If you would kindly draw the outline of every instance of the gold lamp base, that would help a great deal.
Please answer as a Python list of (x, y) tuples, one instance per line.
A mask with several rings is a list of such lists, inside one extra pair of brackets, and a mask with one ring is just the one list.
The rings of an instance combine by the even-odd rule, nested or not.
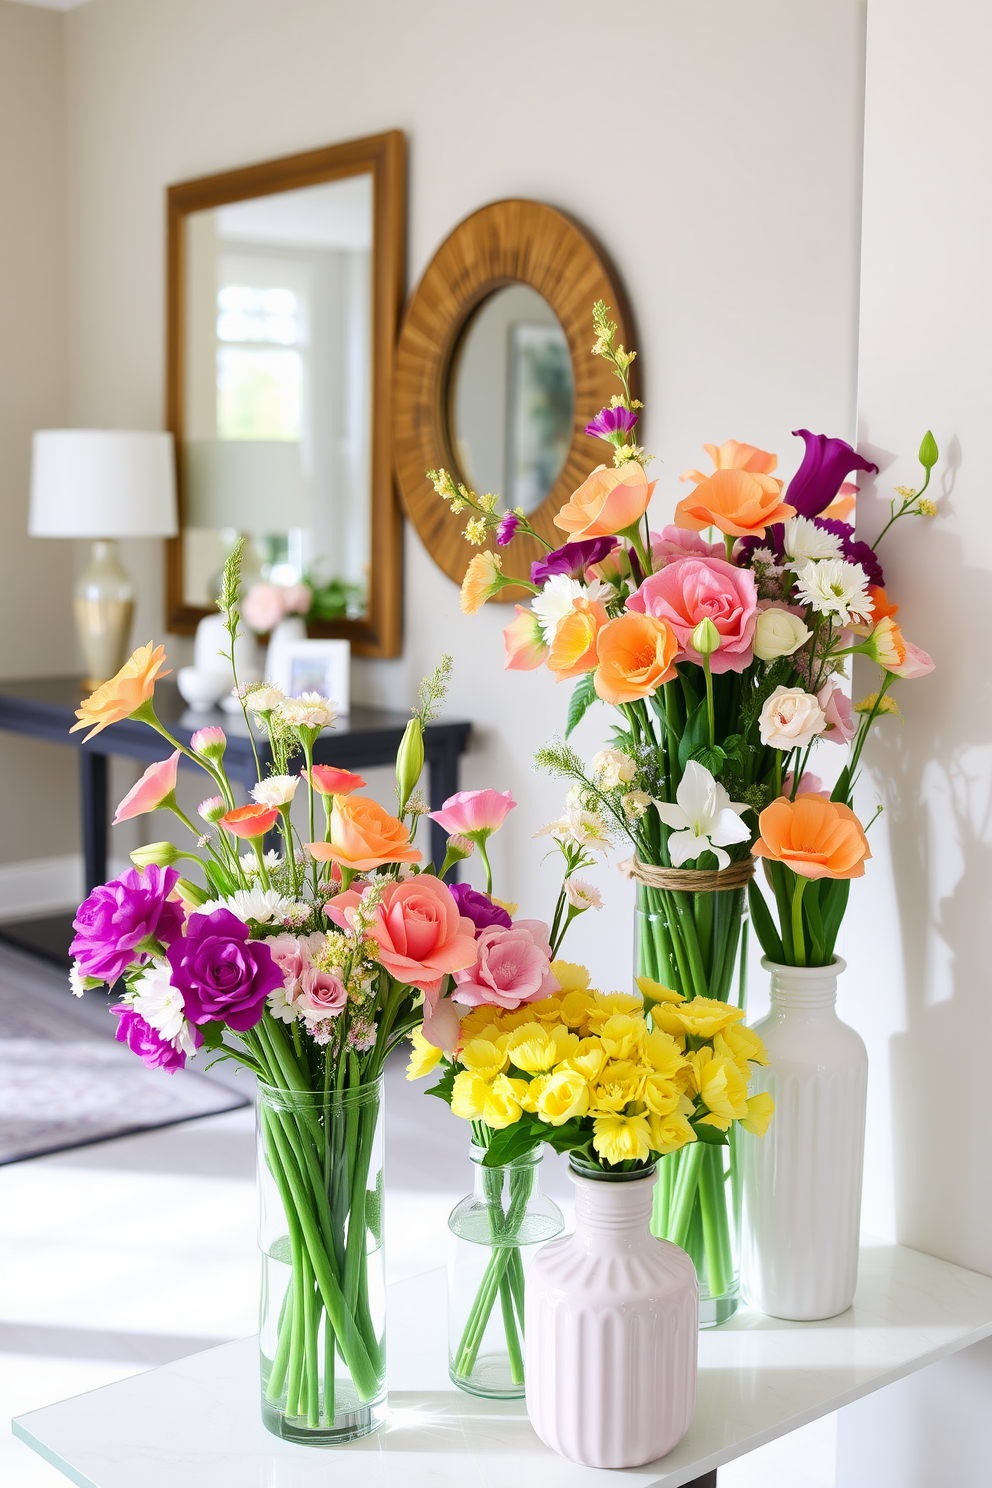
[(123, 665), (128, 656), (134, 605), (134, 590), (132, 581), (120, 562), (117, 541), (110, 539), (94, 540), (91, 562), (75, 585), (74, 606), (76, 622), (87, 674), (82, 684), (91, 690), (113, 677)]

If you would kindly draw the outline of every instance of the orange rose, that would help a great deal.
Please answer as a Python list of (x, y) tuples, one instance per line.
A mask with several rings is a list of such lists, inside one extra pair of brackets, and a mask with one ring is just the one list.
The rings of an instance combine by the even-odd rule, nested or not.
[(315, 842), (308, 845), (312, 856), (319, 861), (333, 861), (354, 871), (365, 872), (385, 864), (421, 861), (422, 853), (410, 843), (407, 828), (373, 799), (358, 795), (335, 796), (330, 819), (330, 842)]
[(843, 803), (831, 801), (815, 794), (801, 794), (794, 802), (783, 796), (770, 803), (759, 815), (760, 838), (751, 849), (754, 855), (781, 862), (797, 874), (810, 879), (828, 878), (847, 879), (863, 876), (865, 862), (871, 855), (866, 835), (853, 811)]
[(766, 525), (782, 522), (795, 515), (795, 509), (780, 499), (783, 482), (771, 476), (738, 469), (718, 469), (713, 475), (699, 483), (690, 495), (678, 504), (675, 513), (675, 525), (684, 529), (699, 531), (713, 525), (728, 536), (764, 536)]
[[(777, 466), (777, 456), (745, 443), (731, 440), (718, 447), (709, 443), (703, 446), (713, 462), (715, 470), (739, 469), (752, 473), (770, 475)], [(680, 477), (681, 481), (692, 480), (700, 484), (709, 477), (697, 470), (692, 469), (684, 472)]]
[(555, 524), (576, 540), (615, 535), (637, 523), (647, 510), (656, 482), (648, 483), (644, 468), (638, 463), (632, 461), (619, 468), (599, 466), (573, 494), (554, 519)]
[(572, 611), (565, 615), (557, 625), (547, 662), (548, 668), (557, 675), (557, 681), (571, 679), (594, 670), (598, 665), (597, 636), (609, 619), (602, 603), (579, 597), (574, 599)]
[(83, 743), (109, 725), (134, 715), (140, 707), (153, 697), (156, 679), (169, 673), (161, 670), (166, 659), (164, 648), (149, 641), (147, 645), (137, 648), (114, 678), (102, 684), (86, 699), (76, 711), (78, 722), (72, 726), (70, 733), (89, 726), (90, 730)]
[(679, 650), (678, 642), (673, 630), (665, 621), (646, 614), (628, 612), (602, 626), (597, 639), (599, 666), (593, 683), (598, 696), (610, 704), (617, 705), (651, 695), (662, 685), (676, 677), (674, 662)]

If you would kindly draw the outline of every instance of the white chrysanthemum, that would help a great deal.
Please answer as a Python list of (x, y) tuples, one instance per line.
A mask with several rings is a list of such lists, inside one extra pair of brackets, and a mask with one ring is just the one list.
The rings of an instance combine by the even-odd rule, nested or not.
[(620, 750), (605, 749), (598, 752), (592, 760), (592, 773), (603, 790), (611, 790), (622, 784), (629, 784), (634, 778), (637, 772), (637, 766), (634, 760)]
[(305, 692), (298, 698), (286, 699), (280, 706), (279, 711), (283, 720), (292, 727), (322, 728), (332, 726), (336, 716), (332, 701), (315, 692)]
[[(248, 876), (258, 876), (260, 870), (257, 856), (250, 850), (241, 854), (241, 864), (243, 869)], [(283, 860), (278, 851), (270, 849), (263, 854), (263, 861), (265, 869), (270, 873), (282, 866)]]
[(72, 995), (79, 997), (84, 996), (85, 984), (77, 962), (73, 962), (70, 968), (69, 975), (69, 982)]
[[(173, 1042), (184, 1033), (186, 1021), (184, 1010), (184, 1000), (182, 992), (171, 984), (171, 968), (166, 964), (154, 962), (134, 984), (129, 1001), (134, 1010), (140, 1016), (166, 1040)], [(177, 1045), (187, 1052), (193, 1052), (184, 1045)]]
[(672, 866), (678, 868), (708, 851), (714, 854), (720, 869), (729, 866), (730, 856), (722, 849), (728, 845), (748, 841), (752, 832), (739, 818), (748, 808), (746, 804), (732, 802), (727, 791), (706, 768), (696, 761), (689, 760), (676, 793), (676, 803), (655, 800), (654, 805), (662, 821), (673, 829), (667, 843)]
[(301, 779), (299, 775), (273, 775), (259, 782), (251, 790), (251, 796), (257, 803), (272, 807), (283, 807), (291, 802)]
[(549, 645), (553, 641), (558, 624), (572, 609), (572, 603), (575, 598), (582, 597), (605, 603), (615, 592), (612, 586), (597, 580), (587, 585), (566, 575), (554, 575), (545, 584), (540, 594), (535, 597), (531, 607), (539, 622), (545, 642)]
[(797, 574), (796, 585), (798, 598), (819, 614), (833, 616), (841, 627), (867, 621), (873, 610), (873, 602), (868, 593), (868, 579), (862, 566), (839, 559), (829, 559), (816, 562), (808, 562)]
[(279, 707), (286, 701), (285, 694), (277, 687), (268, 685), (252, 691), (246, 698), (246, 704), (249, 710), (258, 714), (270, 712)]
[(565, 890), (569, 904), (574, 908), (579, 910), (598, 909), (603, 908), (603, 901), (600, 893), (596, 887), (583, 880), (572, 876), (565, 881)]
[(651, 801), (650, 795), (644, 791), (633, 791), (623, 795), (621, 803), (624, 813), (629, 820), (635, 821), (639, 820), (644, 816)]
[(268, 995), (267, 1003), (272, 1016), (288, 1024), (294, 1022), (300, 1016), (295, 1006), (287, 998), (287, 993), (285, 985), (280, 985)]
[(798, 515), (784, 523), (784, 542), (785, 552), (792, 561), (788, 566), (797, 568), (808, 562), (842, 558), (842, 544), (838, 536), (818, 526), (810, 519)]
[(259, 884), (250, 888), (240, 890), (222, 899), (212, 900), (200, 906), (199, 913), (208, 914), (219, 908), (227, 908), (245, 922), (253, 920), (260, 924), (281, 923), (299, 907), (294, 902), (274, 889), (263, 889)]
[(538, 837), (545, 835), (564, 838), (569, 838), (581, 846), (605, 852), (610, 847), (609, 830), (606, 822), (600, 813), (570, 808), (563, 817), (540, 828), (534, 835)]

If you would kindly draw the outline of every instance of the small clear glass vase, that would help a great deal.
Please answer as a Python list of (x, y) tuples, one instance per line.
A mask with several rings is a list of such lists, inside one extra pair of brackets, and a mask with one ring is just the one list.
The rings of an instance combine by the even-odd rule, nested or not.
[(335, 1091), (293, 1091), (257, 1083), (257, 1138), (261, 1260), (260, 1349), (263, 1424), (276, 1436), (306, 1444), (331, 1445), (368, 1435), (383, 1422), (385, 1411), (385, 1295), (383, 1253), (382, 1077), (373, 1083)]
[[(741, 1197), (741, 1174), (736, 1152), (736, 1123), (731, 1123), (728, 1146), (693, 1143), (660, 1161), (651, 1232), (682, 1247), (694, 1261), (700, 1288), (699, 1328), (717, 1326), (733, 1315), (739, 1305)], [(687, 998), (705, 996), (745, 1008), (748, 923), (745, 889), (736, 889), (707, 893), (673, 892), (638, 884), (635, 918), (635, 972), (682, 993)]]
[(449, 1375), (457, 1387), (474, 1394), (500, 1400), (524, 1397), (524, 1278), (538, 1247), (562, 1233), (565, 1221), (557, 1205), (539, 1190), (539, 1172), (544, 1150), (539, 1148), (504, 1166), (484, 1167), (485, 1147), (472, 1143), (469, 1154), (475, 1166), (475, 1191), (456, 1206), (449, 1217), (448, 1299)]

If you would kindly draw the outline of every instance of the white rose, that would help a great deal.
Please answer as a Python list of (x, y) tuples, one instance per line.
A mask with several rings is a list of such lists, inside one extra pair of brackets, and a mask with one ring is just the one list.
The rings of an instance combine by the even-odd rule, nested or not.
[(636, 762), (620, 750), (605, 749), (598, 752), (592, 760), (592, 772), (603, 789), (613, 789), (622, 783), (627, 784), (633, 780), (637, 772)]
[(758, 615), (754, 635), (754, 653), (760, 660), (768, 662), (792, 654), (809, 639), (811, 632), (799, 617), (784, 609), (774, 607), (761, 611)]
[(805, 747), (825, 730), (826, 716), (816, 697), (799, 689), (779, 686), (764, 703), (759, 720), (759, 730), (762, 743), (783, 750)]

